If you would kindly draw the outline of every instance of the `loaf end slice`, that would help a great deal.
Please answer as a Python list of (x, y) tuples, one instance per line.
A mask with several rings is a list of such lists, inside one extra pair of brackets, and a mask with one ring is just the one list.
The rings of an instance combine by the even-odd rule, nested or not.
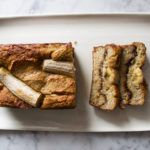
[(129, 68), (127, 76), (127, 85), (132, 94), (130, 99), (129, 102), (130, 105), (143, 105), (145, 101), (146, 90), (146, 86), (142, 70), (142, 67), (144, 64), (146, 56), (146, 48), (144, 44), (139, 42), (134, 42), (133, 44), (135, 47), (135, 56), (130, 65)]
[(146, 85), (143, 74), (142, 70), (142, 66), (144, 65), (146, 54), (146, 48), (144, 44), (139, 42), (134, 42), (134, 43), (130, 45), (126, 45), (122, 46), (122, 51), (120, 69), (120, 92), (121, 98), (120, 105), (123, 109), (127, 104), (132, 105), (143, 105), (145, 100), (146, 90)]
[(118, 77), (119, 57), (121, 52), (121, 48), (120, 47), (113, 44), (110, 44), (110, 45), (95, 47), (93, 51), (93, 65), (92, 84), (91, 91), (90, 104), (101, 109), (106, 110), (111, 110), (115, 109), (118, 103), (119, 97), (118, 80), (119, 78)]

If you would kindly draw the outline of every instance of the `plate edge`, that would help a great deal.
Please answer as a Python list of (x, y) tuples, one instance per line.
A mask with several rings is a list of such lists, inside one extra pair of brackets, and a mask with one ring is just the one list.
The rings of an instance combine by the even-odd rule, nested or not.
[(98, 13), (94, 12), (95, 13), (42, 13), (41, 15), (41, 13), (25, 15), (16, 15), (4, 16), (0, 16), (0, 19), (9, 19), (22, 18), (26, 18), (41, 17), (62, 17), (77, 16), (150, 16), (150, 12), (111, 12), (113, 13), (109, 12), (102, 12)]

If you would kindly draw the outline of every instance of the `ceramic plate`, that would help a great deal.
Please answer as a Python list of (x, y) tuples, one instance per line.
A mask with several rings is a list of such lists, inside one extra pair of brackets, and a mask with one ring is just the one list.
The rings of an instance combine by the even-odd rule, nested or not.
[(129, 107), (123, 110), (117, 109), (112, 112), (106, 112), (95, 109), (89, 105), (89, 100), (92, 75), (92, 52), (93, 46), (103, 45), (108, 43), (125, 44), (131, 43), (135, 41), (139, 41), (144, 42), (147, 48), (147, 59), (144, 67), (144, 71), (147, 83), (150, 83), (149, 75), (150, 71), (150, 14), (79, 14), (69, 15), (54, 15), (32, 16), (0, 18), (0, 44), (13, 43), (35, 43), (58, 42), (73, 42), (75, 49), (76, 64), (77, 70), (77, 84), (78, 88), (77, 95), (77, 106), (75, 109), (59, 110), (40, 110), (36, 109), (28, 110), (23, 110), (7, 108), (0, 108), (0, 129), (19, 130), (31, 130), (54, 131), (73, 131), (86, 132), (131, 131), (143, 131), (150, 130), (150, 102), (149, 89), (145, 105), (140, 107)]

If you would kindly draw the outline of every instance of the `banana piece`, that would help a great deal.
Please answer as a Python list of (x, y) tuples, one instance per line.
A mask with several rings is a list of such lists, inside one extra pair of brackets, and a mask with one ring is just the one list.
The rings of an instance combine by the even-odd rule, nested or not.
[(74, 77), (75, 75), (75, 70), (74, 66), (72, 62), (57, 61), (56, 61), (49, 59), (45, 59), (43, 62), (43, 69), (44, 71), (49, 72), (61, 74), (68, 75)]
[(31, 105), (35, 107), (38, 106), (39, 103), (42, 97), (42, 94), (38, 92), (35, 91), (27, 85), (12, 75), (9, 71), (2, 67), (0, 67), (0, 82), (4, 84), (13, 94), (22, 100)]

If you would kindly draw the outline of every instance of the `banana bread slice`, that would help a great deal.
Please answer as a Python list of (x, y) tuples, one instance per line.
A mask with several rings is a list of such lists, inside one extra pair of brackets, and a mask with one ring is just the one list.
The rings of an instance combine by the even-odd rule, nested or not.
[(122, 46), (122, 51), (120, 65), (119, 73), (120, 75), (120, 85), (119, 83), (120, 95), (121, 99), (120, 104), (121, 108), (124, 108), (125, 106), (125, 105), (129, 104), (129, 100), (131, 96), (131, 92), (129, 90), (127, 86), (127, 75), (129, 66), (132, 60), (135, 56), (134, 53), (135, 47), (132, 45), (127, 45), (129, 46), (125, 45), (127, 46)]
[(119, 97), (118, 77), (119, 57), (121, 53), (121, 49), (120, 47), (113, 44), (110, 44), (110, 45), (95, 47), (93, 51), (93, 67), (92, 84), (91, 91), (90, 104), (101, 109), (106, 110), (111, 110), (115, 109), (118, 103)]
[(142, 71), (142, 69), (141, 69), (144, 64), (146, 55), (146, 48), (144, 44), (139, 42), (134, 42), (133, 44), (129, 45), (122, 46), (123, 51), (122, 52), (120, 71), (120, 86), (121, 104), (120, 102), (121, 107), (126, 107), (124, 106), (128, 104), (133, 105), (142, 105), (144, 104), (145, 94), (146, 88), (144, 79)]

